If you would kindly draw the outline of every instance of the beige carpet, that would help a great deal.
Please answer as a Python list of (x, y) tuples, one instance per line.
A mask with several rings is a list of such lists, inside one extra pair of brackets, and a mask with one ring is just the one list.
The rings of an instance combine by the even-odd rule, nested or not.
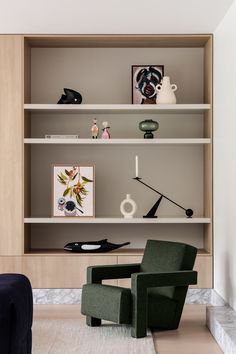
[(130, 336), (130, 327), (121, 325), (116, 325), (108, 323), (103, 324), (101, 327), (87, 327), (84, 320), (80, 319), (62, 319), (58, 320), (54, 319), (35, 319), (33, 327), (33, 354), (118, 354), (155, 354), (155, 350), (152, 336), (149, 331), (147, 338), (135, 339)]

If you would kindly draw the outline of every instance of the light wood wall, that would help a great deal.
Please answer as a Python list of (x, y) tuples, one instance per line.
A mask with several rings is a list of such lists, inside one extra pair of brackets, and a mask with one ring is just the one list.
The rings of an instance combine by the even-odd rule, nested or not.
[(19, 35), (0, 35), (0, 85), (1, 89), (0, 100), (0, 159), (1, 163), (0, 182), (1, 189), (0, 198), (0, 255), (21, 255), (23, 248), (23, 212), (24, 208), (23, 195), (23, 71), (23, 38)]
[[(22, 273), (27, 276), (30, 280), (33, 288), (81, 288), (86, 282), (86, 273), (87, 267), (92, 265), (141, 263), (142, 256), (117, 256), (111, 253), (109, 256), (97, 255), (91, 255), (87, 256), (83, 255), (53, 256), (54, 255), (42, 256), (37, 255), (18, 257), (0, 257), (0, 273), (9, 272), (18, 273)], [(194, 269), (198, 272), (198, 283), (194, 288), (212, 288), (212, 256), (198, 255), (196, 261)], [(123, 279), (121, 280), (111, 280), (104, 282), (106, 284), (117, 285), (124, 287), (130, 287), (130, 279)]]

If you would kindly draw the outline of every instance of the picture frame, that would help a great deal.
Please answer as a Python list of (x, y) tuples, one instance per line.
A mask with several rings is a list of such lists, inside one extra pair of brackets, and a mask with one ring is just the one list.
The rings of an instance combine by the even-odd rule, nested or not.
[(157, 65), (132, 65), (131, 69), (132, 83), (132, 104), (156, 104), (156, 92), (155, 87), (160, 84), (162, 79), (164, 75), (164, 65)]
[(53, 165), (52, 170), (53, 191), (52, 196), (52, 217), (95, 217), (95, 166), (82, 166), (74, 164), (75, 165)]

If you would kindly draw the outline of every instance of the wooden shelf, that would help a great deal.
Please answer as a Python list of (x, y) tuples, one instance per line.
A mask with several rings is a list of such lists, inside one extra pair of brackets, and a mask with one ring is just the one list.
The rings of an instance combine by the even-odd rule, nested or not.
[(123, 248), (116, 250), (108, 252), (100, 253), (79, 253), (69, 252), (62, 249), (32, 249), (28, 252), (25, 253), (25, 255), (37, 255), (35, 256), (42, 255), (53, 255), (76, 256), (80, 256), (97, 255), (102, 256), (117, 255), (129, 255), (138, 256), (143, 254), (143, 249), (134, 249), (130, 248), (122, 249)]
[[(137, 249), (131, 248), (122, 248), (120, 249), (108, 252), (100, 253), (79, 253), (69, 252), (62, 249), (31, 249), (30, 251), (26, 252), (25, 253), (26, 257), (27, 255), (42, 256), (63, 256), (77, 256), (75, 257), (82, 256), (89, 256), (87, 255), (102, 256), (116, 255), (118, 256), (122, 255), (129, 256), (142, 256), (144, 251), (144, 249), (140, 249), (136, 248)], [(209, 256), (210, 254), (204, 249), (198, 249), (198, 256)]]
[(45, 144), (49, 145), (54, 144), (59, 144), (78, 145), (76, 144), (85, 145), (157, 145), (165, 145), (172, 144), (176, 145), (181, 144), (188, 144), (192, 145), (201, 144), (210, 144), (212, 139), (206, 138), (171, 138), (149, 139), (92, 139), (67, 139), (63, 138), (61, 139), (29, 138), (25, 138), (24, 141), (25, 144)]
[(110, 114), (130, 113), (134, 114), (153, 113), (173, 113), (177, 114), (192, 113), (200, 114), (211, 109), (211, 104), (170, 104), (154, 105), (120, 104), (87, 104), (75, 105), (71, 104), (67, 105), (49, 104), (24, 104), (24, 110), (37, 113), (77, 113), (75, 114), (83, 113)]
[(132, 48), (179, 48), (204, 47), (211, 38), (211, 35), (207, 34), (195, 35), (180, 34), (176, 35), (170, 34), (162, 34), (158, 35), (154, 34), (143, 34), (145, 35), (137, 34), (126, 35), (116, 34), (109, 35), (99, 34), (76, 34), (64, 35), (60, 34), (49, 35), (36, 34), (32, 35), (25, 35), (24, 38), (29, 47), (44, 48), (91, 48)]
[(129, 219), (123, 218), (98, 218), (76, 217), (29, 217), (24, 219), (25, 224), (78, 224), (136, 224), (210, 224), (212, 219), (204, 217), (186, 218), (185, 217), (179, 218), (166, 218), (162, 217), (149, 219), (150, 218), (133, 218)]

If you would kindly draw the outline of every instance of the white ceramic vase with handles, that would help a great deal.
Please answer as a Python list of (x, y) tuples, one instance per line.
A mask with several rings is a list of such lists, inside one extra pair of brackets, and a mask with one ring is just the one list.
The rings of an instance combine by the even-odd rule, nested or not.
[(175, 84), (171, 84), (170, 81), (170, 77), (166, 76), (164, 76), (162, 80), (162, 84), (160, 85), (159, 83), (156, 87), (157, 94), (156, 103), (159, 104), (176, 104), (176, 97), (174, 92), (177, 90), (177, 85)]

